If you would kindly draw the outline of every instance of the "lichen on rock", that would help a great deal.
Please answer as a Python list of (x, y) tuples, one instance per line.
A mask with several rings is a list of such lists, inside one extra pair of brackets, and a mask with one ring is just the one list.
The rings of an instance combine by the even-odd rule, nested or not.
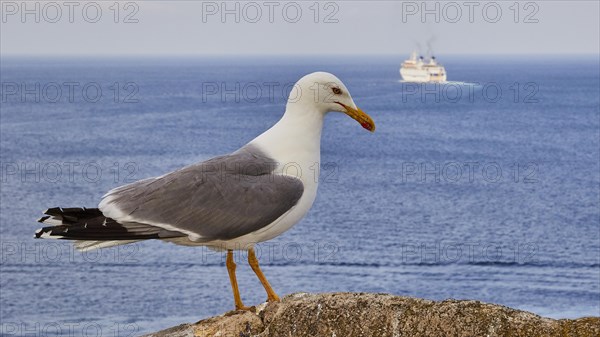
[(244, 311), (234, 311), (218, 316), (202, 320), (194, 324), (187, 324), (148, 335), (154, 337), (181, 337), (185, 336), (218, 337), (232, 336), (239, 337), (311, 337), (322, 336), (355, 337), (387, 336), (394, 337), (406, 336), (417, 337), (441, 336), (524, 337), (600, 337), (600, 317), (590, 317), (573, 320), (556, 320), (499, 305), (489, 304), (471, 300), (454, 300), (436, 301), (385, 294), (357, 293), (335, 293), (317, 294), (297, 293), (286, 296), (279, 302), (263, 304), (257, 307), (254, 312)]

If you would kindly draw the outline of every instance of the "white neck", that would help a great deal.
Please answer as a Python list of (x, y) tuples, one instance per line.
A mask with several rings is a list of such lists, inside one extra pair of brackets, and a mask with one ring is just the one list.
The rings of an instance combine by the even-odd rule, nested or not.
[(282, 118), (272, 127), (249, 143), (258, 146), (269, 156), (281, 165), (290, 165), (295, 163), (300, 165), (303, 172), (303, 176), (312, 175), (310, 172), (312, 164), (320, 162), (320, 143), (322, 130), (324, 119), (324, 114), (318, 111), (310, 111), (306, 104), (301, 104), (295, 103), (288, 103), (286, 107), (286, 111)]

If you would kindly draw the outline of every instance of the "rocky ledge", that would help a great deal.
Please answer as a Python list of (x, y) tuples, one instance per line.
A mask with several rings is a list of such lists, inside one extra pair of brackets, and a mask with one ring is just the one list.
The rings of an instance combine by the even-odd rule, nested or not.
[(566, 319), (556, 320), (499, 305), (489, 304), (471, 300), (447, 300), (439, 302), (415, 298), (395, 296), (387, 294), (355, 293), (340, 293), (318, 294), (296, 293), (284, 297), (280, 303), (264, 303), (255, 308), (255, 312), (241, 311), (233, 311), (192, 324), (185, 324), (148, 335), (154, 337), (221, 336), (248, 337), (252, 336), (267, 337), (294, 337), (337, 336), (341, 337), (400, 336), (471, 336), (494, 337), (506, 336), (541, 337), (563, 336), (592, 337), (600, 336), (600, 317), (589, 317), (572, 320)]

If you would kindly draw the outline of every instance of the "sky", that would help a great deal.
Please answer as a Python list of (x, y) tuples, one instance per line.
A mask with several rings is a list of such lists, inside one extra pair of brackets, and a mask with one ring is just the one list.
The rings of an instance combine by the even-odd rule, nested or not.
[(599, 1), (426, 1), (192, 1), (118, 1), (113, 0), (77, 1), (12, 1), (0, 0), (0, 52), (2, 56), (19, 55), (67, 55), (71, 56), (140, 55), (158, 56), (179, 55), (223, 55), (406, 54), (419, 49), (425, 54), (429, 48), (440, 54), (600, 54)]

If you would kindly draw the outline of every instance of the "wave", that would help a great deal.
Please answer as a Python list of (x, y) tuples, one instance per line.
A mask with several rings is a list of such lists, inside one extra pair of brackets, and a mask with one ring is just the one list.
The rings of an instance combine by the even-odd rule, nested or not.
[(431, 84), (440, 85), (454, 85), (467, 86), (480, 87), (483, 85), (480, 83), (473, 82), (455, 81), (435, 82), (416, 82), (401, 80), (396, 81), (399, 83), (409, 83), (421, 85), (433, 85)]

